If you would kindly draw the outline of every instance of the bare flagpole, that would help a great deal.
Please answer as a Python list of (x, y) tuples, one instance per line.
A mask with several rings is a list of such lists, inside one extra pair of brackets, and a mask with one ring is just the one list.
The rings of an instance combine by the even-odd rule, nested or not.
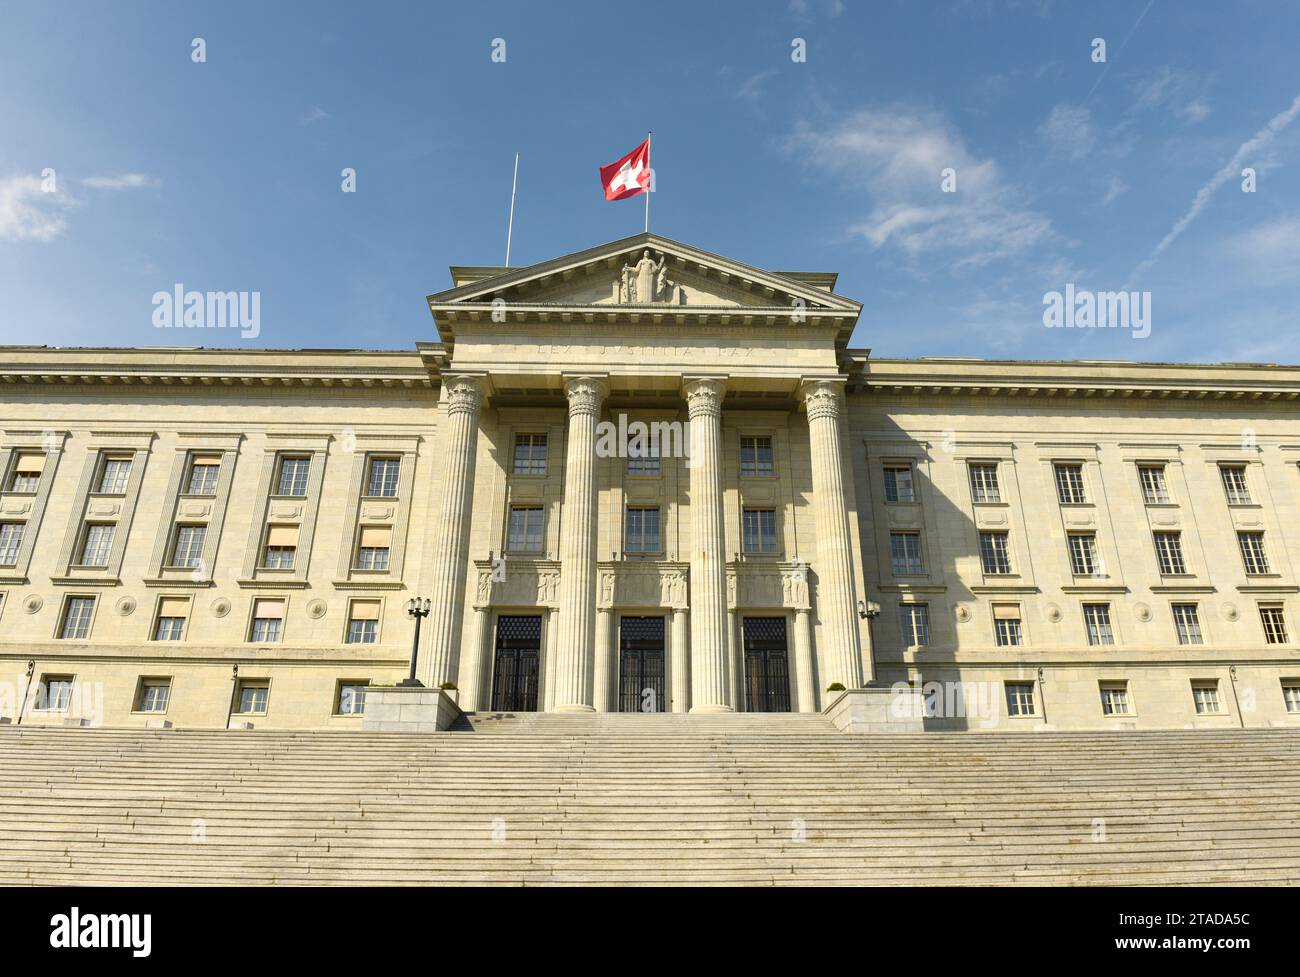
[(648, 175), (649, 180), (645, 194), (645, 231), (648, 232), (649, 222), (650, 197), (654, 182), (653, 175), (653, 170), (650, 164), (650, 147), (652, 131), (647, 134), (647, 167), (650, 171)]
[(515, 159), (510, 210), (505, 266), (508, 268), (510, 264), (510, 256), (513, 222), (513, 214), (515, 206), (515, 200), (517, 185), (517, 179), (519, 159), (519, 154), (517, 151)]

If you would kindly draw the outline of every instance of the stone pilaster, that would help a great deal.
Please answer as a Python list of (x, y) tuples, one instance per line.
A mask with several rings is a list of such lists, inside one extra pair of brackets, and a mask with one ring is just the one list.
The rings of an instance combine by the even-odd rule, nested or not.
[(814, 671), (812, 659), (812, 648), (810, 612), (808, 608), (800, 607), (795, 610), (794, 637), (794, 652), (797, 686), (797, 712), (815, 712), (817, 699), (814, 684)]
[(691, 539), (690, 578), (690, 642), (691, 712), (731, 712), (730, 665), (728, 660), (725, 543), (722, 485), (721, 438), (721, 407), (725, 389), (721, 380), (707, 378), (688, 381), (683, 388), (691, 427), (690, 488)]
[(689, 615), (686, 607), (675, 607), (672, 612), (671, 649), (671, 692), (673, 712), (686, 712), (689, 705), (689, 640), (688, 635)]
[(564, 499), (561, 529), (561, 570), (557, 643), (554, 652), (556, 711), (593, 711), (593, 668), (596, 634), (596, 517), (595, 430), (605, 389), (603, 380), (586, 376), (569, 379), (564, 386), (569, 406)]
[(484, 393), (484, 380), (477, 376), (453, 375), (443, 379), (446, 433), (441, 443), (445, 464), (438, 517), (433, 529), (430, 551), (433, 559), (429, 597), (431, 606), (427, 623), (428, 649), (419, 665), (419, 674), (427, 686), (436, 687), (457, 677), (459, 646), (462, 626), (479, 417)]
[(805, 383), (802, 390), (810, 431), (811, 463), (813, 483), (813, 505), (817, 538), (817, 581), (816, 604), (822, 626), (821, 632), (823, 672), (820, 683), (823, 689), (836, 681), (853, 690), (862, 686), (861, 645), (856, 612), (856, 590), (852, 562), (852, 550), (845, 496), (842, 449), (844, 403), (842, 382), (834, 380), (814, 380)]

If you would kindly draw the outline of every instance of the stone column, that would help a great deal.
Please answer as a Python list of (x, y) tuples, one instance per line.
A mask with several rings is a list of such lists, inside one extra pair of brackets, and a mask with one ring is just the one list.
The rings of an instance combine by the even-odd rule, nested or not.
[(595, 664), (593, 673), (594, 695), (593, 709), (598, 712), (611, 712), (611, 681), (615, 671), (612, 667), (612, 643), (613, 613), (611, 608), (599, 607), (596, 614), (595, 647)]
[(670, 651), (672, 712), (687, 712), (689, 705), (689, 667), (688, 610), (684, 607), (675, 607), (672, 612), (671, 651)]
[(725, 388), (720, 380), (707, 378), (688, 381), (683, 388), (688, 407), (691, 452), (689, 498), (691, 521), (690, 597), (691, 601), (691, 712), (731, 712), (727, 631), (726, 577), (721, 448), (721, 406)]
[(797, 712), (817, 712), (812, 651), (810, 610), (805, 607), (795, 609), (794, 650), (797, 687)]
[(606, 387), (601, 379), (586, 376), (569, 379), (565, 385), (569, 411), (563, 510), (561, 529), (561, 575), (559, 593), (559, 630), (555, 655), (555, 711), (593, 712), (593, 670), (596, 606), (596, 521), (595, 430)]
[(427, 624), (428, 646), (417, 671), (426, 686), (435, 687), (456, 679), (463, 616), (479, 416), (484, 392), (483, 378), (454, 374), (443, 380), (446, 434), (441, 440), (441, 461), (444, 466), (441, 500), (431, 539), (432, 566), (429, 597), (431, 606)]
[(460, 657), (459, 678), (460, 695), (459, 702), (462, 709), (466, 711), (487, 709), (489, 705), (491, 672), (488, 666), (492, 655), (485, 650), (490, 636), (490, 607), (475, 605), (470, 640)]
[(809, 424), (813, 489), (813, 504), (817, 541), (817, 576), (816, 603), (822, 625), (822, 661), (826, 672), (821, 677), (823, 687), (839, 681), (849, 689), (862, 688), (861, 646), (856, 613), (856, 592), (852, 561), (852, 549), (845, 498), (842, 449), (844, 401), (841, 380), (806, 381), (802, 389)]

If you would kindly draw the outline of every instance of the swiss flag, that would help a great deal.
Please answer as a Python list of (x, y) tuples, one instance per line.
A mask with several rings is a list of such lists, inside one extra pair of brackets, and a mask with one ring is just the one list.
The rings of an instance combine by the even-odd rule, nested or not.
[(611, 201), (623, 199), (648, 191), (650, 183), (649, 138), (630, 153), (617, 161), (606, 166), (600, 167), (600, 178), (606, 199)]

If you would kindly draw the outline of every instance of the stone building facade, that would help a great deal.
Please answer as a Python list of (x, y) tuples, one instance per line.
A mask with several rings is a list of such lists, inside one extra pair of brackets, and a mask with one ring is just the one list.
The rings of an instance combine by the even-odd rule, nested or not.
[(1300, 725), (1300, 658), (1295, 640), (1300, 536), (1300, 370), (1275, 366), (879, 359), (847, 346), (862, 306), (834, 292), (835, 274), (768, 272), (648, 233), (524, 268), (453, 267), (453, 287), (427, 299), (441, 339), (409, 351), (5, 348), (0, 364), (0, 721), (197, 727), (348, 728), (360, 723), (366, 688), (401, 681), (411, 662), (410, 597), (429, 598), (415, 667), (425, 685), (451, 684), (465, 711), (821, 711), (842, 687), (907, 683), (927, 690), (932, 727), (971, 730)]

